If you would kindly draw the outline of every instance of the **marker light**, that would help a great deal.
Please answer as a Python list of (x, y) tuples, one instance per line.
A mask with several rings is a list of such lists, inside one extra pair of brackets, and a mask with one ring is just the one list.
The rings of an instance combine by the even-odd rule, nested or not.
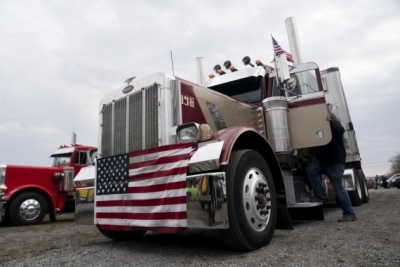
[(257, 66), (261, 66), (265, 69), (267, 73), (271, 73), (273, 69), (272, 67), (265, 65), (264, 65), (258, 58), (255, 62)]
[(238, 70), (234, 67), (234, 66), (230, 66), (229, 68), (231, 72), (234, 72)]

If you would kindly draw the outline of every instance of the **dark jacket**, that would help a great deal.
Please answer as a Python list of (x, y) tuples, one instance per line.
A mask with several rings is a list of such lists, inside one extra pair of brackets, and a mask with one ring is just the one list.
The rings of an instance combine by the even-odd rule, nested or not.
[(333, 164), (331, 165), (340, 164), (345, 164), (346, 152), (344, 144), (343, 135), (345, 131), (343, 127), (339, 121), (334, 117), (330, 120), (330, 124), (332, 132), (332, 140), (326, 145), (316, 148), (315, 153), (316, 157), (320, 163), (327, 164)]

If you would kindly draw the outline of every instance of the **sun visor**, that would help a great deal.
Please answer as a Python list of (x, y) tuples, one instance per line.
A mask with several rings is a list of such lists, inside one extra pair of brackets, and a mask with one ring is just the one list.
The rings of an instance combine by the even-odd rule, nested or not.
[(225, 84), (225, 83), (238, 80), (252, 76), (256, 77), (261, 76), (265, 76), (266, 72), (264, 68), (262, 67), (253, 67), (249, 68), (245, 68), (234, 72), (223, 74), (225, 75), (216, 76), (212, 79), (208, 80), (201, 84), (201, 86), (209, 88), (220, 84)]

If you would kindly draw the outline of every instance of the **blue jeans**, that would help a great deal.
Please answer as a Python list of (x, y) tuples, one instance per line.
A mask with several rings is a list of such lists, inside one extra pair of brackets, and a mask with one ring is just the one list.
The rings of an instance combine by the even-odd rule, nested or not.
[(339, 204), (343, 212), (343, 217), (350, 217), (355, 216), (355, 212), (352, 206), (349, 196), (347, 192), (343, 186), (343, 176), (345, 165), (343, 164), (329, 165), (331, 164), (323, 164), (319, 163), (317, 159), (313, 159), (306, 169), (308, 177), (315, 195), (317, 198), (324, 202), (328, 201), (329, 199), (321, 183), (321, 175), (326, 173), (334, 190), (338, 199)]

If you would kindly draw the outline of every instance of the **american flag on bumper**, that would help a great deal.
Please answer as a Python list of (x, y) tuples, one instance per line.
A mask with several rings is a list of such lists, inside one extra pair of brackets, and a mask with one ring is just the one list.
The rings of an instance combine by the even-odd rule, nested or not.
[(180, 232), (186, 229), (187, 225), (186, 180), (187, 167), (193, 143), (186, 144), (168, 145), (140, 151), (103, 158), (97, 160), (97, 170), (95, 206), (95, 224), (102, 230), (126, 231), (139, 230), (148, 230), (166, 233)]

